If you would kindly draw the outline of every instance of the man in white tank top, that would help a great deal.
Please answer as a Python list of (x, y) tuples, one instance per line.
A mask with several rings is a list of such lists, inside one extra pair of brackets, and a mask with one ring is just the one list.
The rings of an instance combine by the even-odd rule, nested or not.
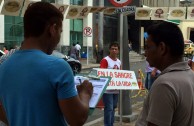
[[(115, 109), (117, 106), (119, 91), (117, 90), (108, 90), (104, 93), (103, 98), (103, 102), (105, 107), (104, 108), (104, 126), (113, 126), (114, 122), (114, 119)], [(109, 47), (109, 52), (110, 52), (109, 56), (107, 56), (101, 60), (100, 64), (100, 68), (113, 69), (121, 69), (121, 61), (117, 58), (119, 51), (119, 47), (118, 43), (111, 43)]]

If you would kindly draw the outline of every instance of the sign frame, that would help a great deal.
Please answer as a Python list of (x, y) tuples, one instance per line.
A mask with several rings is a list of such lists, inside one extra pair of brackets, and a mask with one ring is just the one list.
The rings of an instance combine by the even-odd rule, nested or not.
[(112, 4), (117, 7), (121, 7), (126, 6), (132, 2), (132, 0), (127, 0), (126, 2), (122, 3), (115, 2), (114, 0), (109, 0), (111, 4)]
[(95, 68), (92, 69), (97, 71), (97, 76), (111, 77), (111, 80), (107, 88), (107, 90), (139, 90), (139, 88), (136, 76), (134, 71), (125, 70), (111, 69)]

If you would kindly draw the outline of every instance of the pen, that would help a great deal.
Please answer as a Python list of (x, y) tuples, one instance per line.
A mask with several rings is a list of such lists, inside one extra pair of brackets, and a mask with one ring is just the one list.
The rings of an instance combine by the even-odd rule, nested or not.
[(79, 79), (80, 85), (82, 83), (80, 77)]

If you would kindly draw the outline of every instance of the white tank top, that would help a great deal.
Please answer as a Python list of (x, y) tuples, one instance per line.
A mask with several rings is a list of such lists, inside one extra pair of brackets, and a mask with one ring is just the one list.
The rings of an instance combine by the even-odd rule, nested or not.
[[(108, 65), (107, 69), (121, 69), (121, 61), (119, 59), (113, 60), (108, 56), (105, 57), (105, 58), (107, 61)], [(106, 90), (105, 93), (112, 94), (118, 94), (119, 92), (119, 90)]]
[(116, 61), (112, 60), (109, 56), (106, 56), (105, 59), (106, 59), (108, 64), (108, 68), (106, 69), (120, 69), (121, 67), (121, 61), (118, 59), (114, 60)]

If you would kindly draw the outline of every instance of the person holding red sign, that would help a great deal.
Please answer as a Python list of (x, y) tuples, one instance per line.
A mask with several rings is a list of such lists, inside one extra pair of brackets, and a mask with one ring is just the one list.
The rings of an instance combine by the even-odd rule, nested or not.
[[(118, 90), (107, 90), (103, 95), (103, 102), (105, 107), (104, 108), (104, 126), (113, 126), (114, 122), (114, 120), (115, 108), (117, 107), (119, 92)], [(100, 68), (113, 69), (121, 69), (121, 61), (117, 58), (119, 51), (119, 44), (117, 43), (111, 43), (109, 47), (109, 52), (110, 52), (109, 56), (107, 56), (101, 60), (100, 64)]]

